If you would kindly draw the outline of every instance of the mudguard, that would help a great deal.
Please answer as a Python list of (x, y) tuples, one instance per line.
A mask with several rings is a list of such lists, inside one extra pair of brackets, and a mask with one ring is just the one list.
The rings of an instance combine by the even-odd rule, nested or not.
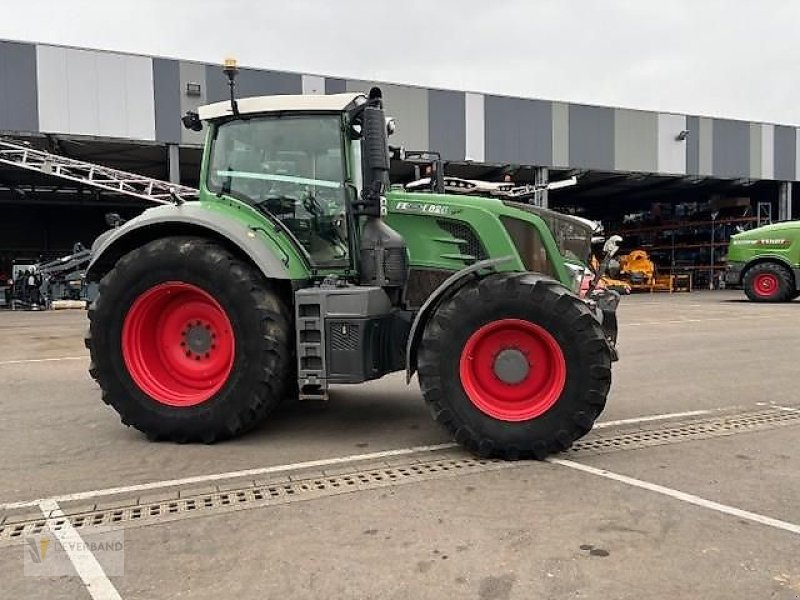
[(406, 347), (406, 379), (408, 383), (416, 371), (417, 365), (417, 350), (426, 324), (429, 318), (442, 299), (448, 294), (460, 288), (462, 284), (466, 282), (466, 278), (485, 269), (492, 270), (497, 266), (513, 260), (514, 256), (506, 256), (497, 258), (479, 261), (463, 269), (456, 272), (439, 285), (428, 298), (417, 313), (411, 326)]
[[(105, 272), (101, 267), (110, 268), (120, 255), (134, 246), (163, 235), (190, 234), (208, 232), (212, 237), (221, 238), (238, 247), (267, 277), (279, 279), (290, 279), (290, 256), (277, 244), (263, 227), (258, 227), (218, 211), (213, 211), (196, 202), (188, 202), (181, 205), (164, 205), (150, 209), (119, 227), (101, 234), (92, 245), (92, 257), (87, 272), (87, 279), (91, 281), (99, 280)], [(130, 246), (134, 238), (137, 242)]]

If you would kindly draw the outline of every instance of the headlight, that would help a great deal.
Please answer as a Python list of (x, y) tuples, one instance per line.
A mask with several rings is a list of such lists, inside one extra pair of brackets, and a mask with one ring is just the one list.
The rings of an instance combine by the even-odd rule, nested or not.
[(587, 269), (583, 266), (570, 263), (565, 263), (572, 278), (572, 284), (571, 288), (574, 293), (579, 293), (584, 276), (587, 274)]

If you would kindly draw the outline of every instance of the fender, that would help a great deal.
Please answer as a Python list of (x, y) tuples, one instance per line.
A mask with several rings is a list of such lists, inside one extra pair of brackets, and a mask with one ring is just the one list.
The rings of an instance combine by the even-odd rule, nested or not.
[(253, 262), (267, 277), (279, 279), (290, 279), (290, 256), (275, 243), (276, 248), (281, 251), (276, 255), (262, 237), (267, 234), (268, 241), (273, 241), (264, 228), (251, 226), (244, 220), (234, 218), (218, 211), (212, 211), (198, 203), (194, 202), (180, 205), (165, 205), (149, 209), (120, 227), (105, 232), (96, 239), (92, 246), (92, 257), (87, 270), (87, 280), (98, 281), (116, 260), (131, 247), (137, 246), (142, 238), (159, 237), (163, 234), (170, 235), (204, 231), (217, 238), (222, 238), (235, 246)]
[(417, 351), (425, 325), (437, 306), (444, 297), (458, 289), (466, 283), (466, 278), (485, 269), (493, 270), (497, 266), (513, 260), (513, 255), (498, 258), (482, 260), (454, 273), (438, 286), (427, 299), (417, 313), (411, 326), (406, 347), (406, 382), (409, 383), (417, 368)]

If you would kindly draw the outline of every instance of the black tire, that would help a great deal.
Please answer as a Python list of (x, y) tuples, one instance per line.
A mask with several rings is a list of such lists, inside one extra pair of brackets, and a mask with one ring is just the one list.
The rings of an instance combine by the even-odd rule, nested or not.
[[(604, 407), (611, 382), (611, 353), (602, 328), (584, 302), (557, 282), (536, 274), (495, 274), (465, 285), (438, 307), (425, 328), (418, 356), (419, 379), (424, 397), (435, 419), (447, 428), (457, 442), (478, 455), (502, 457), (506, 459), (543, 458), (554, 452), (565, 450), (577, 439), (588, 433)], [(462, 382), (460, 368), (461, 354), (472, 334), (487, 324), (504, 319), (522, 320), (544, 329), (558, 344), (566, 365), (566, 379), (555, 403), (545, 413), (527, 420), (511, 421), (494, 418), (475, 405), (468, 395)]]
[(745, 273), (743, 279), (743, 285), (745, 293), (748, 299), (754, 302), (786, 302), (794, 298), (795, 288), (792, 274), (786, 267), (774, 262), (763, 262), (750, 267)]
[[(103, 400), (118, 412), (123, 424), (134, 427), (155, 440), (210, 443), (238, 435), (256, 426), (281, 400), (287, 385), (293, 346), (292, 323), (287, 306), (277, 288), (258, 271), (219, 245), (206, 239), (189, 237), (169, 237), (153, 241), (124, 255), (100, 282), (98, 295), (89, 310), (90, 327), (85, 341), (92, 358), (90, 373), (102, 389)], [(223, 373), (221, 387), (208, 399), (189, 406), (168, 405), (149, 396), (133, 379), (122, 350), (124, 323), (134, 302), (149, 290), (179, 281), (202, 290), (216, 301), (231, 325), (232, 365), (228, 374)]]

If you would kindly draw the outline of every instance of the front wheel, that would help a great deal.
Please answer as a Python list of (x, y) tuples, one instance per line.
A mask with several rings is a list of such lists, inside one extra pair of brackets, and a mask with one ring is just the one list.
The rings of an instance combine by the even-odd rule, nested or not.
[(746, 271), (743, 280), (744, 291), (749, 300), (756, 302), (784, 302), (792, 299), (795, 288), (791, 272), (781, 265), (773, 262), (767, 262), (754, 265)]
[(156, 240), (126, 254), (101, 281), (98, 296), (89, 311), (90, 325), (86, 343), (92, 358), (91, 374), (102, 388), (103, 400), (118, 412), (123, 423), (135, 427), (152, 438), (184, 442), (212, 442), (239, 434), (257, 425), (282, 398), (290, 372), (291, 322), (287, 308), (277, 289), (256, 270), (210, 240), (186, 237), (170, 237)]
[(587, 433), (604, 407), (611, 382), (611, 351), (602, 328), (585, 303), (557, 282), (535, 274), (495, 274), (466, 285), (439, 306), (424, 331), (418, 359), (419, 379), (424, 397), (436, 420), (445, 426), (458, 442), (479, 455), (514, 459), (534, 457), (541, 459), (553, 452), (567, 449), (574, 441)]

